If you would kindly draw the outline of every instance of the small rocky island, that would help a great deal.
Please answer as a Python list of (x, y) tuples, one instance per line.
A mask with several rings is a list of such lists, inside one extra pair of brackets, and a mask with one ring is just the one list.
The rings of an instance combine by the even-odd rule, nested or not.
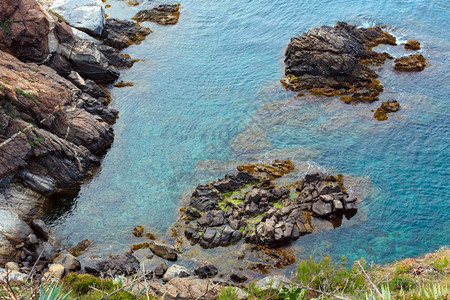
[(294, 167), (290, 161), (273, 161), (270, 165), (258, 164), (242, 165), (237, 167), (238, 172), (234, 174), (228, 174), (223, 178), (204, 185), (197, 186), (190, 199), (189, 205), (181, 209), (180, 223), (183, 222), (185, 227), (184, 236), (194, 244), (199, 243), (201, 247), (210, 248), (234, 244), (243, 239), (247, 243), (270, 247), (286, 245), (302, 236), (314, 232), (314, 227), (311, 223), (311, 218), (321, 218), (329, 221), (336, 227), (341, 225), (344, 215), (348, 220), (357, 213), (357, 197), (349, 197), (343, 184), (343, 175), (334, 176), (321, 173), (308, 174), (301, 178), (296, 183), (289, 185), (278, 185), (275, 180), (293, 171)]

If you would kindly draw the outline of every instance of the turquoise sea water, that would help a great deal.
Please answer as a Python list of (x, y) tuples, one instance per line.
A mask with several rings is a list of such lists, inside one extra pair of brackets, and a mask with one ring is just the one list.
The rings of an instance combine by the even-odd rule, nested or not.
[[(172, 26), (161, 26), (151, 23), (142, 23), (154, 31), (142, 44), (125, 49), (133, 58), (146, 59), (121, 72), (121, 79), (135, 82), (134, 88), (111, 88), (113, 99), (111, 107), (120, 110), (120, 117), (114, 126), (116, 138), (96, 176), (82, 186), (79, 195), (58, 213), (51, 216), (58, 241), (64, 246), (70, 246), (87, 237), (94, 242), (91, 251), (105, 255), (128, 249), (130, 243), (138, 241), (131, 235), (131, 229), (139, 223), (163, 238), (167, 229), (176, 219), (178, 205), (197, 185), (222, 176), (238, 163), (275, 158), (291, 159), (360, 178), (365, 184), (365, 193), (358, 218), (344, 222), (342, 227), (303, 237), (293, 244), (299, 259), (311, 256), (319, 258), (329, 254), (336, 258), (345, 255), (351, 259), (362, 257), (381, 263), (429, 252), (450, 244), (450, 152), (450, 76), (450, 1), (323, 1), (238, 1), (234, 0), (212, 1), (186, 0), (182, 3), (179, 24)], [(333, 98), (293, 98), (294, 94), (284, 90), (279, 82), (284, 72), (284, 50), (291, 37), (315, 26), (334, 25), (339, 20), (363, 26), (389, 24), (388, 28), (401, 43), (412, 37), (422, 42), (422, 52), (430, 64), (422, 73), (395, 73), (390, 61), (379, 69), (380, 79), (385, 88), (380, 97), (382, 101), (393, 98), (401, 102), (401, 110), (382, 123), (373, 119), (371, 111), (381, 104), (346, 105)], [(113, 6), (106, 11), (110, 17), (129, 18), (141, 9), (152, 6), (155, 2), (146, 2), (136, 7), (129, 7), (123, 1), (107, 0)], [(397, 57), (409, 52), (400, 45), (379, 47)]]

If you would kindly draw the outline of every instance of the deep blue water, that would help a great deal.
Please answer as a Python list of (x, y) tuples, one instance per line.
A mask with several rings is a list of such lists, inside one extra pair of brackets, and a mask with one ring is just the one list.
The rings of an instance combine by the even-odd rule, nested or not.
[[(133, 58), (146, 59), (123, 71), (121, 79), (135, 82), (134, 88), (111, 88), (113, 100), (111, 107), (120, 110), (120, 117), (114, 126), (116, 138), (97, 175), (83, 186), (70, 211), (62, 215), (54, 225), (58, 239), (67, 247), (88, 236), (94, 243), (93, 249), (105, 255), (126, 249), (133, 240), (131, 229), (140, 223), (161, 237), (176, 219), (177, 207), (183, 197), (189, 194), (194, 186), (221, 176), (238, 163), (274, 158), (303, 160), (331, 171), (362, 178), (367, 184), (359, 217), (344, 223), (341, 228), (303, 237), (294, 244), (299, 259), (312, 255), (317, 258), (329, 254), (336, 258), (345, 255), (351, 259), (362, 257), (381, 263), (429, 252), (450, 244), (450, 173), (449, 169), (450, 119), (449, 97), (450, 93), (449, 61), (450, 57), (450, 1), (439, 1), (328, 1), (241, 1), (231, 0), (215, 1), (183, 0), (179, 24), (172, 26), (161, 26), (151, 23), (142, 23), (154, 31), (142, 44), (125, 49)], [(400, 43), (414, 37), (422, 43), (422, 52), (430, 64), (422, 73), (394, 73), (391, 62), (387, 62), (379, 71), (381, 83), (386, 86), (380, 100), (395, 98), (401, 103), (401, 110), (382, 123), (373, 119), (371, 109), (375, 109), (380, 103), (351, 106), (330, 98), (310, 99), (292, 98), (294, 94), (284, 90), (279, 82), (284, 72), (284, 50), (291, 37), (315, 26), (334, 25), (338, 20), (364, 26), (387, 24)], [(141, 9), (152, 6), (155, 2), (148, 2), (132, 8), (120, 1), (107, 0), (113, 6), (107, 10), (108, 16), (128, 18)], [(400, 46), (380, 46), (396, 57), (409, 52)]]

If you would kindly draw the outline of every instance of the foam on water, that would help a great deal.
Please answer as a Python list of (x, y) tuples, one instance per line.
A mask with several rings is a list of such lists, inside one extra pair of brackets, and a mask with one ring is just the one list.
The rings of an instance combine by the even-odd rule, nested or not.
[[(132, 46), (124, 51), (134, 58), (146, 58), (130, 69), (121, 70), (123, 80), (136, 82), (133, 88), (111, 88), (113, 99), (111, 107), (120, 110), (120, 118), (114, 126), (116, 137), (114, 144), (105, 156), (99, 173), (82, 187), (78, 197), (66, 205), (65, 211), (51, 215), (58, 238), (62, 245), (71, 245), (86, 237), (94, 242), (93, 250), (103, 255), (125, 250), (134, 239), (130, 229), (141, 223), (161, 238), (176, 219), (177, 205), (197, 185), (221, 176), (235, 165), (252, 159), (261, 160), (272, 158), (274, 154), (288, 158), (296, 158), (332, 171), (360, 177), (363, 182), (369, 182), (359, 218), (345, 222), (340, 228), (302, 237), (294, 245), (300, 258), (330, 254), (334, 257), (345, 255), (352, 259), (363, 256), (369, 260), (384, 262), (434, 250), (450, 243), (449, 159), (450, 123), (448, 100), (450, 95), (449, 63), (450, 41), (448, 22), (450, 7), (449, 1), (315, 1), (236, 1), (232, 0), (214, 1), (187, 0), (182, 3), (180, 22), (174, 26), (160, 26), (150, 23), (142, 23), (155, 31), (141, 44)], [(278, 80), (283, 76), (284, 49), (290, 38), (314, 26), (334, 25), (338, 20), (364, 26), (390, 24), (390, 30), (403, 41), (413, 37), (421, 42), (423, 54), (431, 64), (421, 73), (395, 73), (390, 61), (378, 71), (385, 88), (380, 100), (395, 98), (401, 103), (401, 110), (382, 123), (373, 119), (371, 109), (375, 109), (381, 102), (352, 106), (327, 98), (291, 98), (294, 94), (284, 90)], [(107, 11), (110, 16), (128, 18), (140, 9), (152, 6), (155, 2), (148, 2), (137, 7), (129, 7), (122, 1), (107, 0), (113, 6)], [(401, 46), (380, 46), (381, 50), (390, 52), (395, 57), (409, 53)], [(212, 256), (221, 249), (211, 250)]]

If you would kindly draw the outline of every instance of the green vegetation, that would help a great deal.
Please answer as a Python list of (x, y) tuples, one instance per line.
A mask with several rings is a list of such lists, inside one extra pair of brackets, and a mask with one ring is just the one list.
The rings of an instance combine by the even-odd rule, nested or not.
[(44, 283), (41, 283), (40, 293), (39, 298), (39, 300), (65, 300), (67, 299), (70, 292), (64, 295), (63, 296), (61, 291), (62, 287), (62, 284), (58, 285), (58, 283), (56, 282), (52, 282), (49, 286), (45, 287)]
[(22, 95), (27, 98), (31, 99), (37, 104), (35, 105), (40, 105), (40, 103), (36, 100), (34, 96), (29, 93), (28, 93), (21, 89), (17, 88), (16, 87), (16, 92), (21, 95)]

